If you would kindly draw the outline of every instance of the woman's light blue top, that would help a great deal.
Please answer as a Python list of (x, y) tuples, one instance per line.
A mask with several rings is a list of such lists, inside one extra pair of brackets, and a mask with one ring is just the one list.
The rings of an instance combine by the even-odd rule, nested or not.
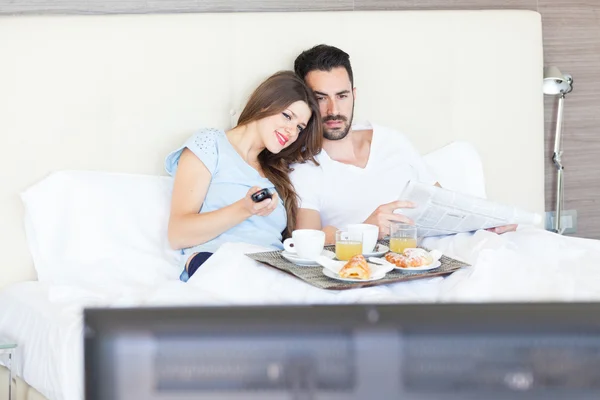
[[(223, 130), (215, 129), (202, 129), (186, 141), (184, 145), (172, 152), (166, 157), (165, 166), (166, 170), (171, 176), (175, 175), (182, 151), (187, 147), (200, 159), (212, 175), (206, 196), (198, 213), (214, 211), (232, 204), (245, 197), (249, 189), (254, 186), (270, 189), (271, 193), (275, 193), (275, 187), (269, 180), (261, 176), (257, 171), (244, 161), (231, 144)], [(190, 248), (183, 249), (182, 265), (184, 265), (190, 255), (197, 252), (209, 252), (214, 253), (224, 242), (243, 242), (276, 249), (283, 249), (282, 242), (282, 233), (287, 224), (287, 217), (283, 203), (280, 199), (276, 209), (269, 215), (264, 217), (254, 215), (209, 241)]]

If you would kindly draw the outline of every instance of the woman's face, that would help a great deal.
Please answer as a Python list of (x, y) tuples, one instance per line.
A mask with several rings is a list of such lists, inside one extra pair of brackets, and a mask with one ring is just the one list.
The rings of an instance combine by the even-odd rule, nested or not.
[(280, 113), (267, 117), (257, 121), (258, 129), (264, 144), (267, 150), (274, 154), (278, 153), (289, 146), (296, 141), (301, 133), (306, 127), (312, 114), (307, 104), (303, 101), (296, 101), (290, 105)]

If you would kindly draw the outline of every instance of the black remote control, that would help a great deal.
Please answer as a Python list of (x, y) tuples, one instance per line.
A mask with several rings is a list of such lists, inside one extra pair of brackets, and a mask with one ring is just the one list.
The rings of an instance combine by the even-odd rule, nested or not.
[(268, 189), (263, 189), (253, 194), (251, 197), (254, 202), (258, 203), (268, 198), (272, 198), (272, 194), (270, 193)]

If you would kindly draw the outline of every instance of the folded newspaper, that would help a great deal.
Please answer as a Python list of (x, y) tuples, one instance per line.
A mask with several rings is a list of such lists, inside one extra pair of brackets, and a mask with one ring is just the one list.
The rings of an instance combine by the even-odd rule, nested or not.
[(538, 214), (519, 209), (515, 207), (499, 204), (486, 199), (457, 192), (431, 185), (410, 181), (398, 199), (414, 202), (416, 208), (407, 208), (395, 211), (412, 219), (418, 227), (418, 237), (436, 236), (475, 231), (481, 229), (486, 229), (510, 224), (537, 225), (542, 222), (542, 217)]

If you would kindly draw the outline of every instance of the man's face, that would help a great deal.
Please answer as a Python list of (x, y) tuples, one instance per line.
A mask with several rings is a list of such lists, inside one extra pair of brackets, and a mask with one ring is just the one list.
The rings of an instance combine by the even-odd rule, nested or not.
[(328, 71), (315, 70), (308, 73), (305, 79), (306, 83), (313, 91), (318, 101), (323, 122), (324, 138), (331, 140), (339, 140), (344, 138), (350, 130), (352, 122), (353, 116), (355, 93), (355, 89), (353, 89), (346, 69), (342, 67), (338, 67)]

